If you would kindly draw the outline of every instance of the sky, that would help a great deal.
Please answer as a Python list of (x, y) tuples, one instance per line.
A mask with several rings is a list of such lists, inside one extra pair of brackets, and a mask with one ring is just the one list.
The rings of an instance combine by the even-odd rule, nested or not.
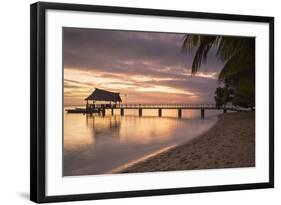
[(195, 52), (183, 53), (181, 48), (185, 34), (169, 33), (145, 32), (77, 28), (63, 28), (64, 91), (64, 105), (81, 105), (85, 104), (84, 99), (93, 92), (95, 88), (98, 88), (120, 93), (123, 103), (214, 103), (214, 92), (218, 85), (217, 78), (223, 64), (216, 58), (214, 49), (209, 53), (207, 63), (202, 65), (198, 73), (191, 76), (191, 67)]

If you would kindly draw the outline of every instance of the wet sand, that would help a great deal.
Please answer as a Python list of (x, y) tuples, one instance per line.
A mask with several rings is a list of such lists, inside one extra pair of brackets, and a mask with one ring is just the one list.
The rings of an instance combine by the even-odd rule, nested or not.
[(185, 144), (174, 147), (157, 155), (136, 163), (122, 170), (119, 170), (118, 173), (131, 173), (142, 172), (165, 171), (187, 170), (202, 169), (228, 168), (241, 167), (255, 167), (255, 112), (241, 112), (239, 113), (231, 113), (220, 115), (216, 124), (204, 134)]

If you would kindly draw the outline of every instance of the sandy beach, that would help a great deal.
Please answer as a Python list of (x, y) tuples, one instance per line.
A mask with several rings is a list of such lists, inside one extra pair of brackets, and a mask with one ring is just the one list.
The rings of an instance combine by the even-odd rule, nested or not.
[(155, 171), (170, 171), (183, 170), (206, 169), (224, 168), (243, 167), (251, 167), (255, 166), (255, 112), (241, 112), (239, 113), (231, 113), (220, 115), (216, 124), (212, 128), (202, 135), (185, 144), (174, 147), (164, 152), (158, 154), (118, 171), (120, 173), (150, 172)]

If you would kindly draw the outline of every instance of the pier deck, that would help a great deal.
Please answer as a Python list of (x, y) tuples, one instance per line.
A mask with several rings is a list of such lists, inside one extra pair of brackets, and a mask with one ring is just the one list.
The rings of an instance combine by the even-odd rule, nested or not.
[(142, 114), (143, 109), (157, 109), (158, 111), (158, 116), (161, 117), (162, 115), (162, 110), (171, 109), (179, 110), (178, 111), (178, 117), (182, 117), (182, 110), (201, 110), (201, 118), (203, 119), (205, 115), (205, 110), (222, 110), (224, 114), (225, 113), (229, 110), (230, 111), (241, 111), (240, 109), (236, 107), (231, 105), (229, 106), (225, 106), (217, 107), (216, 105), (212, 104), (117, 104), (111, 105), (109, 104), (105, 105), (99, 104), (101, 105), (95, 105), (95, 108), (81, 109), (75, 108), (77, 109), (67, 110), (68, 113), (82, 113), (87, 114), (98, 113), (104, 116), (106, 111), (106, 110), (110, 109), (111, 110), (111, 114), (114, 115), (114, 110), (119, 109), (120, 111), (120, 115), (123, 116), (124, 114), (124, 110), (127, 109), (138, 109), (138, 113), (140, 117)]

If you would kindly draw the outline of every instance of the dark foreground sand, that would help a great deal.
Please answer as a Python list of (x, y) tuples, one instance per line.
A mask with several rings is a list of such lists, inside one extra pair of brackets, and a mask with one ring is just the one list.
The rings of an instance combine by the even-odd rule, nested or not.
[(188, 143), (176, 147), (145, 160), (132, 165), (118, 172), (120, 173), (146, 172), (157, 171), (172, 171), (179, 170), (202, 169), (221, 168), (244, 167), (251, 167), (255, 166), (255, 112), (241, 112), (239, 113), (232, 113), (220, 115), (217, 123), (209, 130), (201, 136)]

